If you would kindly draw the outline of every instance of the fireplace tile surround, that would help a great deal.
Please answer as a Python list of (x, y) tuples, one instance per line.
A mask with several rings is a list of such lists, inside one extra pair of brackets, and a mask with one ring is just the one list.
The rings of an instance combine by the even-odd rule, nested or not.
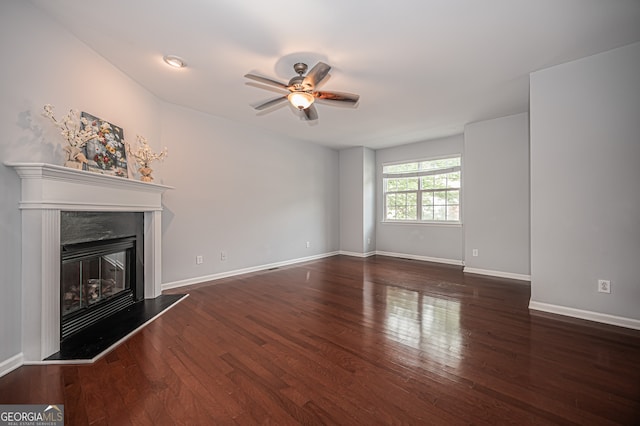
[(79, 170), (43, 163), (5, 163), (8, 167), (13, 167), (21, 179), (21, 199), (18, 207), (21, 211), (22, 259), (29, 259), (29, 263), (22, 261), (22, 352), (24, 365), (38, 363), (60, 350), (60, 212), (67, 211), (144, 212), (144, 289), (145, 299), (153, 299), (161, 294), (161, 226), (162, 194), (172, 187)]

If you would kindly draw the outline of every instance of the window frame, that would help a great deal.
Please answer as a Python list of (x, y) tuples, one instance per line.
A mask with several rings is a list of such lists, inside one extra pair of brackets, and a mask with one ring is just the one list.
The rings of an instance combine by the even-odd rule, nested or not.
[[(450, 154), (425, 158), (395, 161), (382, 163), (382, 168), (381, 172), (382, 180), (382, 223), (389, 224), (414, 224), (427, 225), (450, 226), (462, 226), (462, 218), (463, 166), (463, 157), (461, 153)], [(421, 188), (421, 177), (430, 176), (442, 175), (456, 171), (460, 173), (460, 185), (458, 189), (458, 220), (436, 220), (434, 219), (422, 220), (422, 195), (426, 192), (436, 192), (436, 190), (426, 190)], [(387, 215), (387, 196), (389, 193), (396, 194), (409, 193), (416, 194), (416, 219), (402, 220), (404, 219), (389, 219)], [(440, 160), (451, 158), (460, 158), (460, 165), (446, 168), (427, 171), (414, 171), (391, 174), (392, 173), (384, 173), (385, 167), (390, 166)], [(387, 179), (409, 177), (418, 177), (418, 189), (401, 191), (387, 191)], [(446, 193), (447, 187), (441, 190)]]

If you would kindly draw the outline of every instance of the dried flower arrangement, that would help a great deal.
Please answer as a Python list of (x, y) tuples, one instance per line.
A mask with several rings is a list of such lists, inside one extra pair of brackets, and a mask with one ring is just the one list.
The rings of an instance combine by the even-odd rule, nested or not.
[(94, 129), (88, 125), (86, 118), (80, 116), (80, 112), (75, 109), (70, 109), (66, 116), (61, 121), (55, 118), (52, 105), (45, 104), (43, 115), (49, 118), (60, 130), (61, 134), (67, 142), (69, 146), (63, 147), (67, 154), (65, 166), (81, 170), (84, 163), (88, 162), (83, 150), (88, 141), (96, 137), (97, 135)]
[(147, 140), (147, 139), (139, 135), (137, 135), (138, 148), (134, 151), (129, 143), (126, 144), (129, 156), (135, 160), (139, 167), (138, 170), (142, 176), (141, 177), (141, 181), (150, 182), (154, 179), (151, 175), (153, 170), (150, 168), (150, 164), (154, 161), (161, 161), (168, 156), (168, 151), (166, 147), (158, 153), (152, 152)]

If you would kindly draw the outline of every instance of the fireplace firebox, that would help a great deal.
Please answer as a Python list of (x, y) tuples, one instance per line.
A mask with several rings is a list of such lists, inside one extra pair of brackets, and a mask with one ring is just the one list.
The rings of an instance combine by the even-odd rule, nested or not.
[(77, 331), (134, 303), (134, 293), (130, 284), (135, 283), (135, 265), (133, 264), (135, 249), (135, 237), (114, 240), (67, 245), (62, 248), (61, 281), (61, 336), (63, 340)]
[(144, 297), (142, 250), (143, 215), (139, 213), (101, 212), (61, 212), (61, 232), (62, 240), (61, 249), (60, 314), (61, 319), (60, 336), (62, 342), (68, 337), (109, 316), (114, 315), (130, 306)]

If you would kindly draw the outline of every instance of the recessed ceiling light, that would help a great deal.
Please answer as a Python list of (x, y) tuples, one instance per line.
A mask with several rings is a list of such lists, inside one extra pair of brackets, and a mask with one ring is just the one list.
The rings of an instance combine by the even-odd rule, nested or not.
[(186, 66), (186, 64), (183, 59), (177, 56), (173, 55), (165, 55), (163, 58), (164, 62), (171, 66), (175, 68), (182, 68)]

